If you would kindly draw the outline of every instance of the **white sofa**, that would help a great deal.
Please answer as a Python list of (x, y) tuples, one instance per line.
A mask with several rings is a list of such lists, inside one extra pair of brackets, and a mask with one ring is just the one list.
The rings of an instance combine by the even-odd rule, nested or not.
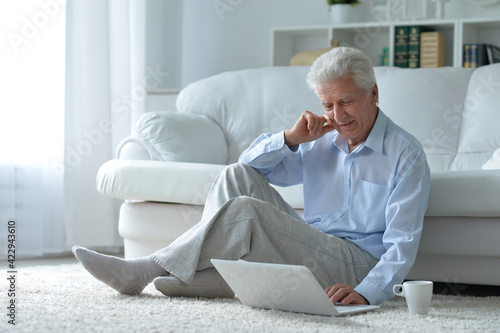
[[(104, 164), (97, 175), (97, 187), (102, 194), (124, 200), (120, 210), (119, 231), (124, 240), (125, 256), (129, 258), (146, 255), (167, 245), (199, 220), (205, 199), (214, 178), (225, 165), (236, 162), (240, 153), (262, 132), (277, 132), (291, 126), (304, 109), (323, 113), (318, 98), (306, 86), (307, 67), (270, 67), (224, 73), (193, 83), (181, 91), (177, 101), (178, 112), (149, 112), (137, 121), (133, 132), (118, 149), (118, 158)], [(398, 124), (414, 135), (423, 143), (432, 173), (431, 193), (424, 223), (424, 229), (416, 263), (408, 276), (409, 279), (425, 279), (443, 282), (500, 285), (500, 165), (500, 63), (473, 70), (460, 68), (408, 69), (377, 67), (375, 71), (379, 88), (379, 107)], [(303, 201), (300, 186), (278, 189), (294, 208), (301, 212)]]

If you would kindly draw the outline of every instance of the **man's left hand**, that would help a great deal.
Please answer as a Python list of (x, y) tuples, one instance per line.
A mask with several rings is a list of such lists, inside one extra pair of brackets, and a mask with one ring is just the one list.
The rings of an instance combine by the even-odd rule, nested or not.
[(340, 302), (344, 305), (351, 304), (365, 304), (369, 305), (370, 304), (367, 299), (357, 292), (351, 287), (348, 285), (338, 283), (333, 286), (326, 288), (325, 291), (328, 297), (329, 297), (333, 304)]

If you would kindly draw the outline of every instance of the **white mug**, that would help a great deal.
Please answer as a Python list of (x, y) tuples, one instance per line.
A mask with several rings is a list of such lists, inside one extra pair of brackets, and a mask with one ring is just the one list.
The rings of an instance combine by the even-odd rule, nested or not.
[(393, 286), (393, 291), (395, 295), (405, 297), (408, 307), (410, 315), (425, 315), (428, 313), (432, 296), (433, 286), (433, 281), (407, 281), (402, 284), (398, 284)]

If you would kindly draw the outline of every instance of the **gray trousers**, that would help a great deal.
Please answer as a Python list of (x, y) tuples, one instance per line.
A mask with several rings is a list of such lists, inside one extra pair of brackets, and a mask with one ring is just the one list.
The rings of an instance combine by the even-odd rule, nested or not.
[(324, 288), (341, 282), (355, 287), (377, 263), (377, 259), (362, 249), (348, 241), (322, 232), (304, 222), (302, 218), (269, 184), (265, 178), (248, 165), (240, 164), (233, 164), (224, 169), (216, 179), (208, 196), (201, 221), (165, 248), (155, 252), (152, 256), (155, 261), (168, 272), (188, 285), (192, 281), (196, 272), (212, 267), (210, 259), (244, 260), (248, 261), (303, 265), (308, 266)]

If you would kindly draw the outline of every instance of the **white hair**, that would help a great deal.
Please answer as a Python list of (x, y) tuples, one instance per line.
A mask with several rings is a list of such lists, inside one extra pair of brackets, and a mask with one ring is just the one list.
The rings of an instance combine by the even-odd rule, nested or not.
[(315, 61), (311, 67), (306, 80), (310, 88), (317, 93), (316, 86), (319, 83), (326, 83), (344, 77), (351, 77), (359, 87), (369, 93), (376, 83), (375, 73), (370, 58), (358, 49), (350, 47), (336, 47), (322, 55)]

